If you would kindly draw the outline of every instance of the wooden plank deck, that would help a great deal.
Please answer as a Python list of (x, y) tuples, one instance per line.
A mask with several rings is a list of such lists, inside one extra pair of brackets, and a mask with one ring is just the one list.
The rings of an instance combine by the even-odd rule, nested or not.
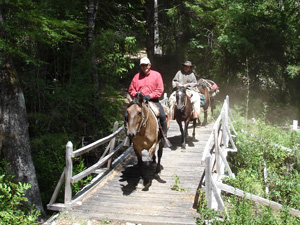
[[(100, 222), (96, 224), (102, 224), (100, 221), (110, 221), (110, 224), (126, 224), (126, 222), (145, 225), (149, 224), (153, 224), (157, 225), (162, 224), (196, 224), (197, 211), (193, 208), (194, 198), (204, 167), (201, 163), (202, 152), (212, 130), (212, 123), (205, 127), (197, 125), (195, 140), (190, 136), (188, 136), (186, 149), (181, 149), (181, 138), (178, 124), (174, 121), (170, 121), (170, 128), (168, 132), (168, 137), (173, 146), (164, 150), (161, 162), (163, 169), (159, 177), (153, 177), (156, 164), (153, 164), (148, 167), (144, 166), (143, 171), (151, 182), (151, 185), (147, 188), (144, 187), (142, 179), (139, 177), (136, 157), (134, 153), (120, 166), (86, 198), (78, 205), (71, 208), (67, 211), (68, 216), (80, 219), (84, 218)], [(177, 183), (184, 191), (171, 190), (176, 183), (177, 177)], [(192, 135), (192, 122), (189, 128), (189, 134)]]

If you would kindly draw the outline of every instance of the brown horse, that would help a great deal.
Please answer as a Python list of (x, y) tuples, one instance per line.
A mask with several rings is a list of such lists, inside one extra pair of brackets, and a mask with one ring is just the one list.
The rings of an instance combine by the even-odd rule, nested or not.
[[(195, 137), (195, 135), (196, 119), (193, 119), (193, 107), (190, 98), (186, 93), (187, 89), (184, 87), (177, 87), (176, 90), (176, 101), (174, 113), (174, 117), (176, 120), (180, 128), (181, 133), (182, 147), (183, 148), (185, 148), (186, 144), (186, 139), (188, 131), (188, 126), (190, 121), (192, 120), (193, 122), (193, 137)], [(182, 124), (182, 120), (184, 123), (184, 128), (183, 130)]]
[(155, 174), (158, 174), (161, 170), (161, 166), (160, 164), (163, 151), (163, 145), (161, 140), (161, 136), (159, 131), (158, 123), (155, 115), (150, 108), (148, 103), (146, 106), (143, 94), (139, 94), (138, 97), (133, 99), (129, 104), (127, 108), (128, 122), (127, 120), (126, 127), (127, 135), (133, 143), (133, 147), (136, 154), (138, 160), (138, 164), (141, 172), (143, 163), (142, 156), (142, 150), (147, 150), (151, 159), (155, 162), (155, 151), (158, 144), (158, 150), (157, 152), (158, 160)]
[[(200, 79), (198, 82), (197, 89), (198, 87), (199, 92), (205, 96), (205, 104), (206, 105), (202, 106), (204, 111), (204, 119), (202, 124), (200, 125), (204, 126), (207, 125), (207, 113), (208, 107), (211, 107), (211, 113), (213, 118), (213, 110), (215, 107), (214, 103), (214, 99), (211, 95), (208, 88), (207, 84), (204, 79)], [(201, 124), (201, 121), (200, 122)]]

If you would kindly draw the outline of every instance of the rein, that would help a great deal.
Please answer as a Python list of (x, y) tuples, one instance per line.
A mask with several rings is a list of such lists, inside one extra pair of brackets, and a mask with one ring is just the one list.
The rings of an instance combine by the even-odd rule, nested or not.
[(181, 111), (185, 111), (184, 110), (187, 104), (187, 95), (185, 95), (185, 99), (183, 100), (185, 100), (182, 105), (181, 110)]
[(142, 113), (142, 120), (137, 130), (137, 133), (142, 129), (140, 128), (145, 127), (149, 118), (149, 114), (150, 108), (148, 103), (147, 109), (147, 113), (146, 118), (144, 112), (143, 106), (141, 103)]

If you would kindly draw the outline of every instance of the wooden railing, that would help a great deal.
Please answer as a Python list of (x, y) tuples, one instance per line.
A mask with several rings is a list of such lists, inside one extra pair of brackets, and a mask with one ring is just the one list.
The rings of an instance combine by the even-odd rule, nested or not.
[[(97, 184), (103, 180), (103, 178), (111, 172), (113, 168), (115, 168), (134, 150), (130, 147), (120, 155), (117, 159), (112, 162), (112, 158), (123, 146), (124, 139), (117, 147), (115, 147), (116, 137), (121, 134), (124, 130), (124, 126), (118, 127), (118, 122), (116, 121), (114, 125), (113, 132), (112, 134), (106, 137), (94, 142), (75, 151), (73, 151), (73, 144), (69, 141), (66, 146), (66, 165), (57, 185), (50, 201), (46, 208), (49, 210), (59, 211), (76, 204), (96, 187)], [(99, 146), (107, 143), (109, 142), (105, 150), (100, 158), (98, 162), (76, 175), (72, 176), (73, 172), (73, 159), (82, 155), (89, 152)], [(99, 173), (93, 180), (73, 197), (72, 196), (72, 184), (73, 184), (93, 173), (95, 174)], [(64, 196), (64, 203), (55, 203), (56, 200), (63, 183), (65, 183)], [(107, 167), (103, 169), (102, 166), (106, 164), (107, 162)], [(102, 173), (97, 172), (101, 167)]]
[[(273, 209), (278, 210), (284, 208), (281, 204), (246, 192), (222, 183), (222, 178), (225, 176), (230, 176), (235, 177), (231, 170), (226, 158), (229, 151), (238, 152), (233, 139), (237, 134), (230, 119), (229, 99), (228, 95), (224, 102), (221, 112), (214, 125), (213, 130), (205, 147), (202, 159), (202, 162), (205, 162), (205, 170), (200, 181), (199, 188), (204, 187), (208, 209), (216, 209), (227, 212), (221, 196), (221, 191), (223, 191), (237, 196), (244, 197), (257, 203), (269, 206)], [(292, 215), (300, 216), (300, 211), (290, 208), (289, 211)], [(231, 135), (231, 130), (235, 134)], [(226, 168), (227, 172), (225, 175), (225, 169)], [(230, 148), (228, 147), (230, 142)], [(290, 149), (284, 149), (288, 151)]]

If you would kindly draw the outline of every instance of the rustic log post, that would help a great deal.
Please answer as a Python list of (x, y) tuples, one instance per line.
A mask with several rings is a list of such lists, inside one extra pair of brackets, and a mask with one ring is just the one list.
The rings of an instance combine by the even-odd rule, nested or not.
[(206, 157), (205, 161), (206, 165), (205, 166), (205, 193), (207, 204), (207, 206), (210, 210), (212, 207), (212, 178), (211, 163), (211, 156), (210, 154)]
[[(114, 137), (110, 142), (110, 149), (108, 154), (112, 152), (114, 150), (115, 146), (115, 142), (116, 138)], [(119, 123), (118, 122), (117, 120), (114, 124), (113, 130), (113, 134), (116, 130), (117, 131)], [(110, 168), (112, 164), (112, 159), (111, 157), (108, 161), (107, 165), (107, 169), (111, 169)]]
[(227, 131), (229, 130), (225, 129), (228, 127), (228, 106), (226, 100), (224, 102), (224, 111), (222, 111), (222, 122), (223, 138), (223, 144), (227, 149), (228, 145), (228, 136), (230, 135)]
[(219, 151), (220, 151), (218, 137), (218, 131), (219, 130), (215, 129), (212, 131), (214, 132), (214, 136), (215, 150), (216, 167), (218, 178), (221, 174), (222, 176), (221, 169), (221, 163)]
[(66, 207), (71, 203), (72, 195), (71, 181), (72, 175), (73, 166), (72, 163), (72, 158), (73, 146), (72, 142), (69, 141), (66, 146), (66, 157), (65, 182), (65, 191), (64, 202)]

